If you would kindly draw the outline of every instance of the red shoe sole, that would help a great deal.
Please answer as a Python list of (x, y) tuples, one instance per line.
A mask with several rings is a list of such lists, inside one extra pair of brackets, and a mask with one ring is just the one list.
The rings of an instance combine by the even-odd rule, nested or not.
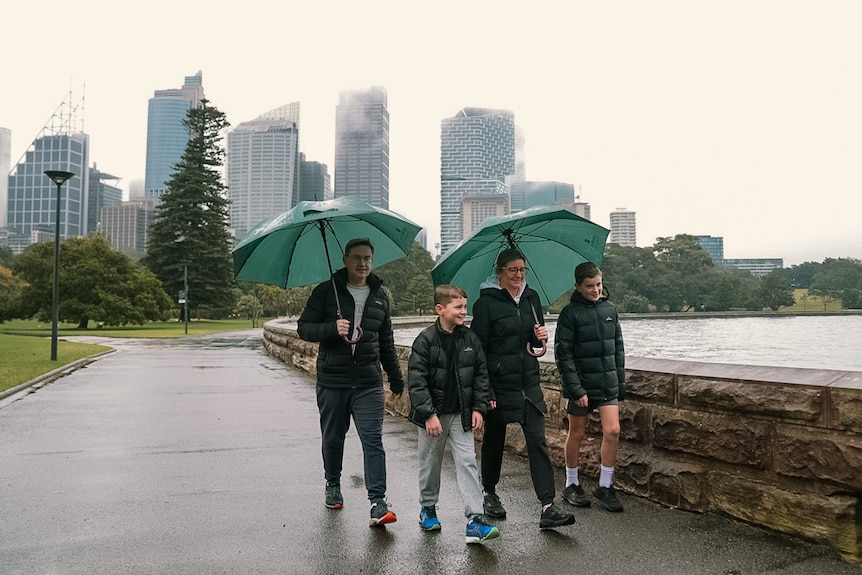
[(381, 526), (387, 524), (393, 523), (397, 521), (396, 515), (393, 512), (389, 511), (381, 518), (376, 520), (372, 519), (371, 526)]

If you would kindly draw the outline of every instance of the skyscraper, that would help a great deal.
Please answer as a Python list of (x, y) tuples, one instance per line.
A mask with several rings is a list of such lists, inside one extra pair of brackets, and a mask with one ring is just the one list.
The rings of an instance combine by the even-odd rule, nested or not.
[(288, 210), (296, 204), (299, 198), (300, 174), (299, 134), (300, 114), (299, 101), (272, 110), (250, 121), (241, 123), (227, 134), (227, 149), (226, 170), (228, 190), (230, 223), (237, 239), (241, 239), (250, 230), (261, 221)]
[(11, 130), (0, 126), (0, 228), (5, 228), (7, 224), (8, 182), (8, 175), (10, 171), (11, 163)]
[(316, 161), (310, 161), (305, 159), (305, 154), (300, 153), (301, 176), (300, 179), (300, 201), (319, 201), (331, 199), (332, 195), (330, 176), (328, 172), (327, 165)]
[(614, 243), (621, 246), (636, 247), (636, 213), (633, 211), (629, 211), (624, 208), (618, 208), (610, 214), (610, 231), (608, 243)]
[(99, 170), (95, 165), (89, 169), (88, 207), (87, 232), (102, 232), (101, 224), (101, 216), (103, 208), (122, 201), (123, 191), (115, 185), (107, 183), (110, 179), (116, 183), (120, 178)]
[(141, 199), (136, 199), (128, 201), (118, 202), (102, 208), (100, 216), (101, 221), (100, 229), (110, 240), (112, 249), (119, 251), (135, 259), (139, 259), (145, 255), (148, 241), (149, 228), (155, 214), (153, 200)]
[(513, 111), (476, 108), (464, 108), (452, 117), (441, 121), (441, 254), (445, 254), (488, 215), (503, 215), (509, 212), (510, 188), (507, 182), (516, 172), (516, 130)]
[(166, 190), (166, 183), (173, 173), (175, 164), (179, 162), (189, 140), (188, 130), (183, 124), (191, 107), (197, 107), (205, 97), (202, 82), (202, 71), (192, 76), (186, 76), (184, 86), (179, 89), (156, 90), (148, 105), (147, 143), (145, 179), (145, 196), (157, 200)]
[(375, 86), (367, 90), (341, 92), (336, 110), (335, 163), (334, 169), (335, 187), (335, 197), (350, 195), (355, 196), (375, 206), (389, 209), (389, 114), (387, 106), (387, 93), (385, 87)]
[(57, 185), (43, 173), (47, 170), (59, 170), (71, 172), (76, 175), (62, 185), (60, 197), (60, 240), (86, 234), (88, 225), (89, 153), (89, 136), (83, 132), (82, 104), (73, 104), (70, 92), (9, 174), (8, 181), (7, 225), (16, 235), (29, 237), (29, 241), (18, 242), (13, 250), (18, 253), (29, 243), (53, 239), (56, 219)]
[(573, 184), (551, 181), (529, 181), (525, 183), (525, 204), (522, 209), (528, 208), (539, 205), (570, 205), (574, 204), (575, 194), (575, 189)]

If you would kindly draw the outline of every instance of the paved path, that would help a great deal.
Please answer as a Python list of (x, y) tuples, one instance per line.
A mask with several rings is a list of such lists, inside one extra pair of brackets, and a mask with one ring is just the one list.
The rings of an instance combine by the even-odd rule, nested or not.
[(862, 575), (862, 566), (845, 564), (830, 549), (785, 538), (720, 517), (672, 510), (623, 494), (624, 514), (609, 514), (595, 507), (576, 511), (577, 525), (550, 532), (538, 530), (539, 510), (523, 459), (507, 458), (500, 492), (510, 517), (498, 522), (503, 536), (483, 545), (465, 546), (462, 510), (450, 461), (445, 468), (439, 513), (444, 529), (436, 534), (422, 533), (417, 525), (416, 428), (398, 417), (386, 417), (385, 426), (391, 503), (400, 520), (385, 528), (369, 528), (359, 443), (353, 431), (348, 441), (343, 484), (346, 506), (341, 512), (325, 509), (313, 380), (261, 352), (261, 330), (173, 340), (108, 340), (118, 350), (27, 395), (7, 398), (0, 405), (0, 574), (17, 574), (307, 574), (376, 573), (394, 574), (493, 573), (522, 574), (781, 574)]

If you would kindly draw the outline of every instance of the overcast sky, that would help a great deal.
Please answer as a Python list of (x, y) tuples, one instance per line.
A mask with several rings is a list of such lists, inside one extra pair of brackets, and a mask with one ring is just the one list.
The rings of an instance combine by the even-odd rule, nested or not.
[(4, 8), (4, 29), (0, 39), (4, 80), (0, 95), (0, 126), (11, 128), (13, 166), (70, 90), (85, 97), (85, 130), (91, 136), (91, 162), (122, 179), (121, 188), (145, 174), (147, 102), (158, 89), (180, 88), (185, 76), (201, 71), (206, 96), (234, 126), (291, 101), (301, 102), (301, 151), (334, 169), (334, 117), (339, 91), (379, 85), (387, 87), (390, 116), (390, 207), (428, 228), (429, 250), (439, 239), (440, 121), (466, 106), (510, 109), (524, 132), (527, 180), (556, 180), (579, 185), (581, 201), (590, 202), (593, 221), (608, 227), (610, 211), (622, 206), (637, 213), (638, 246), (651, 246), (657, 237), (685, 234), (723, 236), (726, 258), (779, 257), (787, 266), (832, 257), (862, 257), (862, 2), (773, 0), (568, 2), (537, 0), (522, 2), (450, 0), (421, 3), (394, 1), (241, 2), (233, 3), (151, 0), (146, 3), (48, 1), (15, 3)]

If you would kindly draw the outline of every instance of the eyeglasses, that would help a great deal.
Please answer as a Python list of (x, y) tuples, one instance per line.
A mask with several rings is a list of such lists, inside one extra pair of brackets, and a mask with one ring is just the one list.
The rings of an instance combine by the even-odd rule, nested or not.
[(354, 255), (349, 257), (353, 262), (358, 263), (369, 263), (369, 265), (372, 261), (372, 257), (370, 256), (360, 256)]
[(504, 269), (510, 274), (508, 275), (513, 275), (513, 276), (519, 273), (522, 274), (526, 274), (529, 270), (529, 268), (525, 267), (509, 267)]

